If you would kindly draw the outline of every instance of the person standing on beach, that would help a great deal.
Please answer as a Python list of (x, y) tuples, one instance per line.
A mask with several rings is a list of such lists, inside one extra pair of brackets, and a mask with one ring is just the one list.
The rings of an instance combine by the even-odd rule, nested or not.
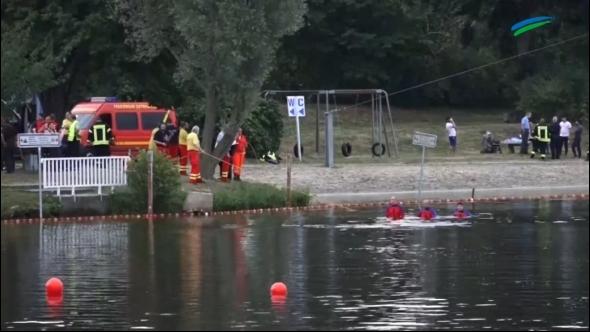
[(560, 125), (560, 155), (562, 150), (564, 150), (564, 154), (567, 158), (568, 150), (568, 142), (570, 133), (570, 129), (572, 128), (571, 122), (567, 121), (566, 117), (562, 117), (562, 122), (561, 120)]
[(561, 145), (560, 133), (561, 129), (560, 124), (558, 121), (558, 117), (555, 115), (552, 119), (552, 123), (549, 127), (550, 142), (550, 146), (552, 159), (560, 159), (561, 149), (560, 145)]
[(574, 137), (571, 148), (573, 152), (574, 158), (581, 158), (581, 139), (583, 131), (583, 127), (579, 121), (575, 121), (574, 130)]
[(521, 138), (522, 140), (521, 145), (521, 149), (520, 153), (526, 155), (528, 154), (528, 144), (530, 132), (530, 119), (532, 115), (532, 113), (531, 112), (527, 112), (523, 118), (521, 120)]
[(247, 138), (244, 134), (242, 128), (239, 128), (235, 139), (235, 150), (232, 157), (233, 172), (234, 176), (234, 180), (241, 181), (241, 172), (245, 161), (246, 151), (248, 144)]
[(548, 128), (545, 122), (544, 118), (541, 118), (539, 122), (535, 128), (532, 135), (533, 139), (533, 151), (531, 151), (531, 158), (535, 157), (536, 153), (540, 152), (540, 158), (545, 161), (546, 155), (547, 146), (550, 141), (548, 130)]
[(447, 117), (445, 126), (448, 134), (450, 147), (451, 151), (454, 153), (456, 152), (457, 138), (456, 126), (454, 121), (451, 117)]

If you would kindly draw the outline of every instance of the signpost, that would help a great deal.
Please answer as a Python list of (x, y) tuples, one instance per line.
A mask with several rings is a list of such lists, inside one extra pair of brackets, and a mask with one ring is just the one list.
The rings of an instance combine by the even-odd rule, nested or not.
[(300, 131), (299, 118), (300, 116), (305, 117), (305, 100), (304, 96), (287, 96), (288, 115), (291, 117), (295, 117), (296, 119), (297, 137), (298, 155), (300, 162), (302, 159), (301, 146)]
[(423, 174), (426, 148), (435, 148), (437, 144), (437, 135), (419, 132), (414, 132), (412, 140), (412, 145), (422, 146), (422, 152), (421, 167), (420, 174), (419, 185), (418, 202), (420, 208), (421, 206), (421, 194), (422, 190)]
[(38, 154), (38, 160), (39, 164), (38, 171), (38, 177), (39, 185), (38, 183), (39, 199), (39, 213), (40, 223), (42, 227), (43, 216), (42, 193), (41, 156), (41, 148), (57, 148), (61, 146), (60, 134), (56, 133), (55, 134), (49, 133), (22, 133), (17, 135), (17, 146), (20, 148), (37, 148)]

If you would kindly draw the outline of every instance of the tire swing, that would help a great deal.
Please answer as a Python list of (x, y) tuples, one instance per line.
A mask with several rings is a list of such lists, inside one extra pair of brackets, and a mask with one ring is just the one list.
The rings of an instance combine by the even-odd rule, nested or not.
[(344, 157), (348, 157), (351, 155), (352, 149), (351, 144), (348, 142), (344, 143), (343, 143), (341, 147), (342, 154)]
[(380, 157), (385, 154), (386, 150), (386, 148), (384, 144), (382, 143), (374, 143), (372, 146), (372, 152), (373, 156)]
[[(295, 144), (293, 148), (293, 153), (296, 158), (299, 158), (298, 148), (298, 144)], [(301, 149), (301, 154), (303, 157), (304, 153), (304, 148), (302, 144)]]

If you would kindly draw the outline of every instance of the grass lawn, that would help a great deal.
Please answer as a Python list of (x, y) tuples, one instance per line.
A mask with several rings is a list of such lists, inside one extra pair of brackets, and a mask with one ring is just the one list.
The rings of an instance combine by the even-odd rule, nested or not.
[[(335, 159), (336, 163), (347, 162), (389, 162), (394, 161), (408, 163), (413, 163), (420, 160), (421, 154), (421, 148), (412, 145), (411, 141), (414, 130), (438, 135), (438, 143), (436, 149), (428, 149), (427, 155), (430, 160), (462, 160), (516, 159), (522, 157), (517, 154), (510, 154), (507, 148), (503, 146), (503, 155), (480, 154), (482, 134), (487, 130), (491, 131), (499, 141), (520, 133), (519, 123), (504, 123), (503, 116), (508, 110), (491, 109), (487, 110), (477, 109), (446, 109), (442, 108), (430, 109), (392, 109), (392, 115), (395, 129), (398, 140), (399, 158), (373, 157), (371, 153), (372, 139), (372, 121), (370, 108), (356, 107), (351, 107), (334, 115), (334, 127)], [(315, 128), (316, 114), (315, 105), (308, 105), (306, 117), (300, 119), (302, 142), (304, 149), (305, 162), (323, 162), (324, 154), (324, 118), (323, 109), (320, 113), (320, 141), (320, 149), (319, 154), (315, 154)], [(284, 122), (285, 128), (280, 150), (283, 154), (287, 152), (291, 153), (296, 141), (296, 126), (293, 118), (288, 118), (285, 113)], [(445, 128), (445, 120), (448, 115), (453, 117), (457, 125), (458, 141), (458, 152), (454, 155), (450, 154), (447, 134)], [(344, 157), (341, 152), (341, 145), (347, 142), (352, 145), (352, 156)], [(588, 135), (587, 130), (583, 139), (583, 149), (587, 149)], [(390, 122), (386, 117), (385, 121)]]
[[(0, 191), (1, 205), (1, 218), (3, 219), (7, 218), (30, 217), (34, 218), (38, 217), (39, 210), (38, 199), (38, 193), (15, 189), (14, 188), (2, 187)], [(51, 216), (58, 215), (61, 207), (61, 205), (56, 198), (45, 195), (44, 199), (44, 216)]]
[[(286, 191), (267, 184), (253, 183), (241, 181), (239, 182), (222, 183), (214, 181), (208, 183), (214, 195), (213, 206), (213, 211), (222, 211), (252, 209), (285, 207), (287, 205), (287, 196)], [(291, 196), (292, 206), (308, 206), (310, 199), (310, 194), (293, 190)]]
[(3, 186), (10, 185), (38, 185), (38, 172), (26, 172), (22, 169), (18, 169), (13, 173), (3, 173), (1, 177), (1, 182)]

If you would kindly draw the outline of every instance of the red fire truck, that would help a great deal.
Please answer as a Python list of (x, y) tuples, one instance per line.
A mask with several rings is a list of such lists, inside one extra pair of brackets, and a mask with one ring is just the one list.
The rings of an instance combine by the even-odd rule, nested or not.
[[(111, 128), (114, 139), (114, 145), (111, 146), (111, 155), (135, 155), (138, 151), (148, 148), (149, 143), (153, 129), (157, 127), (162, 123), (171, 123), (178, 127), (176, 112), (172, 109), (164, 109), (153, 106), (146, 102), (119, 102), (109, 98), (101, 97), (92, 97), (90, 101), (77, 104), (72, 110), (72, 114), (76, 115), (79, 125), (81, 141), (81, 147), (87, 146), (88, 131), (99, 117)], [(85, 150), (83, 155), (87, 155)]]

